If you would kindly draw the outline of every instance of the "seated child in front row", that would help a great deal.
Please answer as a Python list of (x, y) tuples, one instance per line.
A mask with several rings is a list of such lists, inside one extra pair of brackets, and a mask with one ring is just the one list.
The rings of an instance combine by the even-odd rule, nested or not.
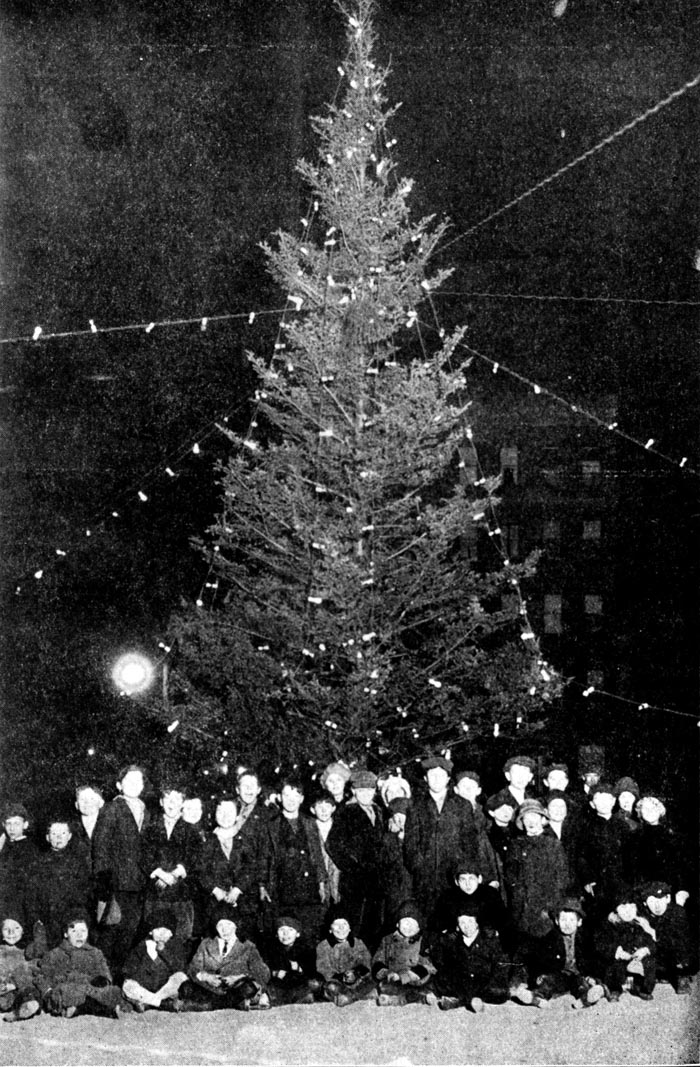
[(439, 935), (431, 945), (431, 957), (436, 969), (434, 980), (436, 992), (440, 995), (437, 1001), (439, 1009), (446, 1010), (463, 1006), (474, 1012), (484, 1011), (484, 1002), (503, 1003), (510, 997), (510, 965), (496, 932), (481, 926), (479, 904), (465, 894), (464, 900), (456, 910), (455, 929)]
[(268, 991), (272, 1005), (313, 1003), (315, 999), (314, 993), (320, 990), (322, 984), (316, 973), (315, 954), (304, 938), (301, 924), (294, 916), (280, 916), (275, 923), (275, 933), (268, 938), (263, 949), (263, 956), (271, 971), (271, 976)]
[(127, 1000), (131, 1002), (138, 1012), (144, 1012), (147, 1007), (171, 1011), (180, 1011), (181, 1004), (178, 998), (179, 989), (187, 981), (186, 966), (186, 951), (183, 941), (174, 935), (177, 924), (177, 916), (169, 909), (160, 909), (151, 912), (149, 937), (139, 943), (128, 956), (123, 969), (124, 979), (122, 991)]
[(35, 983), (36, 965), (28, 960), (23, 938), (24, 934), (22, 922), (14, 915), (7, 915), (2, 921), (2, 942), (0, 946), (0, 1011), (7, 1012), (3, 1020), (11, 1022), (27, 1019), (38, 1013), (40, 1009), (39, 993)]
[(70, 1018), (77, 1014), (111, 1015), (116, 1018), (127, 1006), (118, 987), (114, 985), (107, 962), (101, 950), (88, 943), (88, 918), (80, 912), (69, 916), (64, 926), (64, 938), (61, 944), (41, 958), (38, 965), (37, 985), (42, 995), (43, 1008), (51, 1014)]
[(337, 1006), (342, 1007), (361, 999), (366, 999), (373, 995), (373, 985), (370, 973), (371, 959), (368, 949), (361, 939), (353, 936), (342, 902), (331, 910), (328, 936), (317, 945), (316, 954), (316, 968), (324, 981), (322, 993), (325, 999), (333, 1001)]
[(595, 945), (604, 965), (603, 979), (608, 991), (608, 999), (618, 1001), (624, 988), (643, 1000), (651, 1000), (656, 981), (656, 954), (652, 927), (647, 919), (637, 913), (636, 893), (631, 889), (623, 889), (617, 892), (615, 909), (601, 922), (596, 934)]
[(214, 1010), (232, 1008), (243, 1010), (259, 1010), (271, 1008), (266, 986), (270, 978), (270, 971), (252, 941), (240, 940), (237, 935), (236, 912), (230, 905), (219, 904), (213, 912), (212, 922), (217, 936), (204, 939), (197, 949), (188, 969), (189, 979), (179, 990), (183, 1010)]
[(417, 910), (408, 902), (398, 910), (395, 930), (383, 938), (372, 960), (372, 976), (377, 983), (377, 1002), (379, 1006), (402, 1005), (412, 1002), (425, 1003), (427, 994), (431, 991), (431, 977), (436, 969), (425, 953), (420, 921)]
[(590, 1006), (598, 1002), (605, 994), (605, 989), (597, 977), (599, 968), (585, 925), (584, 913), (580, 898), (566, 897), (551, 912), (556, 926), (550, 933), (535, 942), (529, 964), (534, 987), (533, 1002), (538, 1007), (546, 1007), (551, 999), (570, 993), (584, 1006)]
[(669, 981), (678, 994), (690, 994), (690, 977), (697, 969), (697, 952), (693, 942), (691, 928), (685, 908), (673, 900), (670, 884), (660, 881), (652, 881), (641, 887), (642, 915), (650, 922), (656, 943), (657, 978)]

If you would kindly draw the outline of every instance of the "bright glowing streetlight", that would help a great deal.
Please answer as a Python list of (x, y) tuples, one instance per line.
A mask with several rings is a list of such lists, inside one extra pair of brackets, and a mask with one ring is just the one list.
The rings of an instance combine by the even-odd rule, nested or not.
[(155, 675), (155, 666), (147, 657), (138, 652), (129, 652), (119, 657), (112, 669), (112, 679), (121, 694), (133, 696), (146, 691), (152, 685)]

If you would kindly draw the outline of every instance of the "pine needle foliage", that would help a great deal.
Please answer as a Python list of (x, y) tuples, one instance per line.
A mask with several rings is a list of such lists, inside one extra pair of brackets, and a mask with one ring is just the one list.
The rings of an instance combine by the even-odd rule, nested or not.
[[(183, 615), (175, 626), (184, 718), (219, 737), (225, 727), (240, 758), (259, 760), (264, 752), (278, 763), (336, 757), (389, 766), (461, 740), (492, 734), (494, 721), (523, 724), (541, 717), (543, 684), (535, 645), (522, 641), (517, 605), (503, 609), (499, 594), (532, 566), (486, 571), (465, 553), (465, 537), (485, 503), (460, 476), (460, 458), (472, 448), (465, 371), (458, 346), (464, 332), (427, 331), (420, 316), (451, 271), (429, 265), (446, 229), (431, 216), (412, 221), (409, 209), (411, 182), (398, 176), (388, 126), (396, 109), (386, 105), (387, 70), (376, 65), (371, 0), (338, 3), (346, 22), (348, 47), (338, 100), (312, 122), (319, 144), (317, 160), (298, 164), (311, 196), (301, 238), (281, 231), (265, 250), (272, 275), (289, 302), (272, 360), (249, 355), (258, 380), (248, 433), (231, 435), (232, 453), (221, 474), (223, 507), (209, 535), (217, 595), (209, 610)], [(496, 482), (487, 482), (478, 492), (492, 493)]]

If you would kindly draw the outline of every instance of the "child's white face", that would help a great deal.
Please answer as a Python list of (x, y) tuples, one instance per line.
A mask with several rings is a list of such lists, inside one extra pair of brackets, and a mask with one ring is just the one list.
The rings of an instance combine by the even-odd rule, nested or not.
[(406, 938), (413, 938), (419, 933), (420, 929), (419, 925), (416, 919), (410, 916), (407, 916), (400, 919), (397, 927), (400, 934)]
[(337, 799), (342, 798), (345, 790), (345, 781), (343, 777), (336, 773), (332, 773), (327, 776), (325, 783), (325, 788)]
[(562, 934), (567, 935), (573, 934), (581, 924), (581, 918), (576, 912), (570, 911), (561, 911), (557, 917), (556, 922)]
[(514, 809), (505, 804), (494, 810), (492, 814), (495, 822), (499, 826), (504, 827), (510, 824), (514, 815)]
[(362, 806), (369, 807), (373, 804), (376, 793), (376, 789), (372, 787), (354, 787), (352, 791), (358, 803)]
[(184, 822), (193, 825), (201, 821), (203, 814), (203, 808), (201, 798), (189, 798), (184, 801), (182, 808), (182, 817)]
[(472, 872), (461, 872), (456, 879), (456, 883), (463, 892), (470, 895), (476, 891), (482, 881), (482, 876)]
[(166, 817), (172, 819), (178, 819), (182, 814), (184, 803), (184, 795), (175, 789), (161, 796), (160, 805)]
[(616, 913), (623, 922), (631, 922), (637, 916), (637, 908), (635, 902), (624, 902), (616, 906)]
[(670, 895), (666, 895), (662, 897), (658, 897), (654, 895), (650, 895), (645, 902), (650, 913), (656, 917), (662, 916), (666, 911), (670, 903), (671, 899)]
[(6, 836), (11, 841), (19, 840), (24, 836), (28, 826), (27, 820), (18, 815), (7, 818), (4, 822), (4, 828)]
[(103, 798), (94, 790), (90, 788), (84, 788), (78, 794), (76, 800), (76, 807), (80, 814), (84, 816), (89, 817), (96, 815), (101, 809), (104, 804)]
[(124, 776), (122, 780), (118, 783), (118, 787), (121, 793), (126, 797), (130, 799), (135, 799), (139, 798), (144, 788), (144, 781), (142, 772), (137, 770), (130, 770)]
[(223, 829), (228, 829), (234, 826), (237, 815), (236, 805), (231, 801), (223, 801), (217, 806), (215, 816), (217, 826)]
[(436, 793), (440, 793), (446, 790), (449, 780), (449, 773), (442, 767), (430, 767), (426, 773), (426, 780), (430, 791)]
[(47, 835), (47, 840), (50, 845), (52, 850), (57, 851), (63, 850), (68, 844), (72, 837), (69, 826), (64, 823), (53, 823), (49, 828)]
[(454, 788), (455, 793), (459, 796), (473, 803), (482, 792), (481, 788), (477, 782), (472, 778), (465, 776), (460, 779)]
[(547, 810), (549, 815), (550, 821), (558, 823), (563, 822), (567, 814), (567, 806), (565, 801), (559, 798), (550, 801), (547, 806)]
[(350, 933), (350, 926), (346, 919), (339, 918), (334, 920), (330, 927), (331, 932), (336, 940), (340, 942), (346, 940)]
[(7, 944), (13, 946), (20, 941), (23, 933), (23, 928), (19, 922), (13, 919), (9, 918), (2, 923), (2, 933), (3, 941)]
[(554, 770), (549, 773), (545, 782), (549, 789), (550, 790), (555, 790), (564, 791), (568, 788), (569, 780), (568, 775), (563, 770)]
[(88, 942), (88, 928), (86, 923), (82, 922), (76, 922), (69, 927), (66, 932), (66, 936), (69, 943), (72, 947), (81, 948)]
[(166, 927), (156, 927), (151, 932), (151, 936), (157, 945), (164, 945), (171, 939), (173, 935), (171, 930)]
[(470, 940), (478, 934), (479, 930), (479, 924), (476, 916), (468, 915), (460, 915), (457, 920), (458, 927), (463, 936)]
[(597, 792), (593, 798), (592, 805), (596, 812), (601, 815), (610, 815), (615, 805), (616, 799), (614, 795), (609, 793), (605, 793)]
[(261, 792), (261, 786), (256, 776), (252, 775), (244, 775), (238, 780), (237, 790), (239, 797), (244, 804), (250, 804), (254, 802)]
[(618, 797), (618, 803), (620, 808), (626, 813), (631, 814), (633, 810), (636, 799), (635, 795), (630, 791), (622, 791)]
[(281, 800), (283, 811), (291, 815), (298, 813), (304, 798), (302, 793), (294, 787), (286, 784), (281, 791)]
[(656, 825), (666, 812), (665, 806), (661, 801), (654, 797), (645, 797), (640, 800), (638, 807), (639, 814), (643, 821), (652, 825)]
[(314, 814), (317, 821), (321, 823), (327, 823), (332, 819), (335, 808), (330, 802), (323, 800), (316, 802), (313, 807)]
[(544, 817), (536, 811), (526, 811), (522, 818), (523, 828), (527, 836), (537, 836), (541, 835), (544, 829), (545, 821)]
[(533, 778), (533, 773), (527, 766), (515, 763), (511, 766), (509, 770), (505, 775), (508, 780), (515, 788), (524, 789), (529, 785)]
[(235, 941), (237, 928), (235, 922), (228, 919), (220, 919), (216, 926), (216, 930), (219, 937), (226, 942)]
[(299, 932), (293, 927), (285, 925), (278, 928), (277, 935), (278, 939), (283, 946), (287, 947), (291, 947), (299, 937)]

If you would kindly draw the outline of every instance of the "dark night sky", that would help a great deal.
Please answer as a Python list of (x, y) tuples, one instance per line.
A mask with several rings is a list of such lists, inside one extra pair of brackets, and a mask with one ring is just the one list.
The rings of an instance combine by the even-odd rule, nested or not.
[[(2, 337), (87, 328), (89, 318), (102, 326), (278, 307), (257, 243), (279, 227), (296, 230), (307, 203), (293, 161), (314, 150), (307, 120), (334, 94), (344, 45), (342, 26), (330, 0), (100, 0), (7, 1), (2, 29)], [(194, 327), (2, 346), (2, 584), (5, 609), (3, 688), (9, 718), (105, 700), (104, 667), (114, 649), (135, 639), (154, 646), (179, 598), (196, 593), (202, 568), (187, 539), (205, 528), (216, 502), (212, 464), (226, 453), (221, 435), (200, 433), (225, 411), (243, 420), (248, 392), (243, 348), (266, 352), (273, 338), (273, 320)], [(400, 168), (415, 179), (415, 211), (450, 216), (455, 236), (662, 98), (700, 70), (693, 3), (571, 1), (563, 19), (554, 20), (546, 3), (379, 0), (380, 61), (391, 60), (390, 97), (404, 103), (394, 122)], [(456, 273), (446, 289), (697, 300), (697, 90), (449, 251)], [(697, 455), (696, 315), (692, 310), (484, 301), (460, 295), (442, 297), (445, 322), (469, 320), (472, 344), (525, 374), (594, 405), (601, 392), (620, 391), (622, 417), (633, 436), (655, 436), (666, 453)], [(685, 587), (698, 510), (695, 484), (666, 486), (652, 457), (630, 459), (643, 470), (656, 525), (630, 544), (630, 571), (641, 564), (650, 579), (650, 604)], [(682, 625), (693, 627), (695, 607), (686, 595)], [(657, 573), (650, 564), (669, 543), (675, 545)], [(173, 458), (176, 480), (157, 474)], [(135, 491), (146, 485), (149, 505), (139, 506)], [(26, 577), (48, 562), (41, 583)], [(190, 444), (202, 439), (202, 454), (193, 458)], [(657, 692), (673, 704), (672, 684)]]

